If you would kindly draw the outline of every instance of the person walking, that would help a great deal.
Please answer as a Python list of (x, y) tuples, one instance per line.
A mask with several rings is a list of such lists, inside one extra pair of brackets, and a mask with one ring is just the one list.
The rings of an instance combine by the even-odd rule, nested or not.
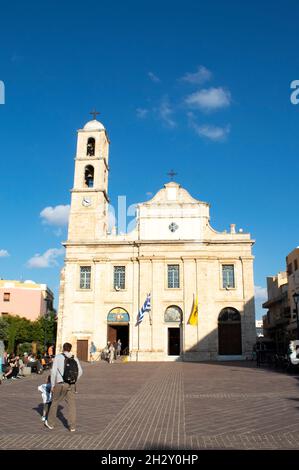
[(93, 362), (94, 362), (95, 359), (96, 347), (93, 341), (92, 340), (90, 347), (90, 361)]
[(38, 385), (38, 390), (41, 392), (42, 396), (43, 406), (43, 411), (42, 420), (44, 423), (47, 419), (49, 413), (49, 409), (52, 401), (51, 384), (51, 376), (49, 375), (46, 383), (39, 386)]
[(114, 361), (115, 349), (113, 344), (112, 341), (109, 347), (109, 354), (108, 352), (109, 360), (109, 364), (113, 363)]
[(76, 383), (80, 378), (82, 374), (82, 369), (78, 358), (74, 357), (71, 352), (72, 346), (69, 342), (63, 345), (63, 352), (55, 356), (53, 363), (51, 375), (52, 402), (49, 413), (48, 418), (44, 423), (48, 429), (54, 429), (57, 416), (57, 408), (59, 403), (64, 400), (67, 402), (69, 415), (68, 418), (69, 430), (72, 432), (76, 430), (76, 405), (75, 401), (76, 393)]
[(120, 339), (118, 339), (116, 347), (116, 356), (119, 357), (120, 357), (121, 353), (122, 344)]

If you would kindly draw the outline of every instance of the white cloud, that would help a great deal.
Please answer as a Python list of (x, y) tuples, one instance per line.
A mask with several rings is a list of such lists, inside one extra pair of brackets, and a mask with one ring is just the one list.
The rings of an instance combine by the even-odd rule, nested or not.
[(197, 72), (193, 73), (186, 73), (181, 79), (181, 81), (183, 81), (187, 82), (191, 84), (199, 84), (199, 85), (211, 79), (212, 77), (212, 72), (205, 67), (204, 66), (200, 66), (197, 68)]
[(44, 208), (40, 213), (40, 217), (44, 220), (41, 221), (45, 224), (51, 225), (62, 226), (66, 225), (68, 222), (70, 209), (70, 205), (58, 205), (54, 207), (49, 206), (49, 207)]
[(264, 303), (267, 299), (268, 297), (267, 292), (267, 288), (266, 288), (259, 286), (255, 286), (255, 299), (261, 301), (259, 302)]
[(147, 110), (149, 109), (143, 108), (137, 108), (136, 111), (137, 118), (142, 119), (144, 119), (147, 115), (149, 111)]
[(36, 254), (31, 258), (28, 260), (27, 265), (28, 268), (46, 268), (55, 266), (59, 265), (56, 259), (64, 254), (64, 248), (57, 249), (55, 248), (51, 248), (53, 249), (48, 249), (46, 252), (41, 255), (40, 254)]
[(222, 88), (223, 87), (213, 88), (203, 89), (190, 95), (185, 98), (185, 104), (190, 107), (195, 109), (199, 109), (203, 111), (214, 111), (218, 109), (224, 108), (229, 106), (231, 102), (231, 95), (229, 91)]
[(152, 72), (148, 72), (148, 76), (152, 82), (153, 81), (155, 83), (160, 83), (161, 81), (159, 77)]
[(176, 127), (176, 123), (173, 119), (173, 116), (172, 118), (174, 112), (167, 98), (164, 98), (161, 103), (159, 108), (158, 109), (158, 114), (160, 118), (168, 127), (172, 128)]
[(0, 249), (0, 258), (2, 257), (6, 257), (10, 256), (10, 255), (7, 250), (3, 249)]
[(193, 122), (192, 126), (197, 134), (202, 137), (204, 137), (210, 140), (215, 141), (221, 141), (225, 140), (228, 135), (230, 131), (230, 126), (228, 125), (224, 127), (217, 126), (211, 125), (198, 125), (194, 123)]

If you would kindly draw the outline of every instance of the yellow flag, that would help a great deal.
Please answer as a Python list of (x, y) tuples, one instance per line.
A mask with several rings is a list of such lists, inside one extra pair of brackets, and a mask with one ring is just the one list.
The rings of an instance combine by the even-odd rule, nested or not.
[(190, 325), (196, 326), (198, 323), (198, 301), (197, 294), (194, 300), (193, 299), (193, 304), (191, 313), (187, 323)]

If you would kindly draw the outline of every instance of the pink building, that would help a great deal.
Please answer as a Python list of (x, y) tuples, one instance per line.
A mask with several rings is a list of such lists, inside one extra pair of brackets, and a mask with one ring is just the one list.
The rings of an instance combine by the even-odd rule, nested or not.
[(38, 284), (33, 281), (24, 281), (24, 282), (12, 280), (0, 280), (0, 314), (3, 318), (6, 315), (18, 315), (26, 318), (30, 320), (35, 320), (53, 310), (53, 304), (54, 296), (51, 290), (47, 286), (46, 284)]

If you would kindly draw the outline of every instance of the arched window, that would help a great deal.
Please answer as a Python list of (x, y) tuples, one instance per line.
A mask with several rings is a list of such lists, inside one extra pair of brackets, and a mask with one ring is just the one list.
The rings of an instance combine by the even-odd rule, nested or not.
[(222, 309), (219, 315), (218, 320), (219, 323), (228, 322), (239, 322), (241, 321), (241, 317), (239, 312), (235, 308), (229, 307)]
[(166, 310), (164, 314), (164, 321), (167, 322), (181, 322), (183, 313), (180, 307), (174, 305), (170, 305)]
[(89, 137), (87, 143), (87, 156), (94, 156), (95, 154), (95, 139), (91, 137)]
[(241, 315), (237, 309), (230, 307), (222, 309), (218, 317), (218, 335), (219, 351), (219, 355), (242, 355), (242, 347), (241, 324)]
[(108, 323), (127, 323), (130, 321), (130, 317), (128, 312), (124, 309), (120, 307), (115, 307), (117, 308), (114, 308), (108, 313), (107, 320)]
[(85, 185), (86, 187), (91, 188), (94, 186), (94, 167), (90, 165), (89, 165), (85, 167), (85, 175), (84, 179)]

